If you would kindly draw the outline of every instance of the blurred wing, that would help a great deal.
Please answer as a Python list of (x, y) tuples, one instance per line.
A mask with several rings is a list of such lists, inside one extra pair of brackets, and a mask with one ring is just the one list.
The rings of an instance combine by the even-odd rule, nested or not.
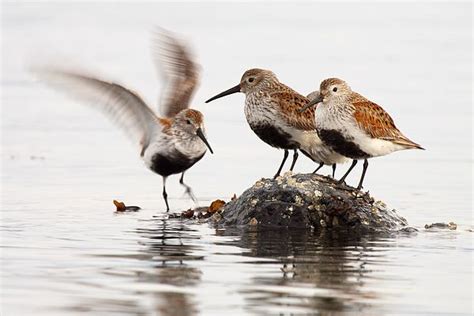
[(314, 112), (314, 106), (302, 112), (298, 112), (309, 102), (309, 99), (288, 88), (288, 91), (276, 92), (271, 94), (272, 99), (275, 100), (272, 102), (277, 102), (280, 109), (280, 114), (289, 125), (298, 129), (307, 131), (316, 129), (315, 123)]
[(76, 73), (59, 70), (43, 69), (36, 69), (35, 72), (39, 77), (49, 85), (62, 91), (81, 101), (86, 102), (103, 113), (114, 123), (123, 130), (133, 143), (141, 146), (142, 151), (148, 146), (151, 136), (160, 129), (159, 119), (137, 94), (129, 90), (118, 84), (104, 81)]
[(199, 83), (199, 78), (200, 66), (193, 61), (191, 53), (187, 48), (168, 32), (161, 29), (154, 40), (153, 51), (154, 59), (159, 73), (160, 73), (165, 85), (164, 90), (162, 94), (159, 108), (162, 115), (169, 118), (173, 117), (182, 110), (190, 107), (190, 102)]
[(354, 116), (359, 126), (369, 135), (373, 138), (385, 140), (410, 148), (422, 148), (421, 146), (415, 143), (402, 134), (397, 128), (393, 120), (387, 112), (381, 107), (375, 103), (370, 101), (359, 95), (352, 102), (355, 108)]

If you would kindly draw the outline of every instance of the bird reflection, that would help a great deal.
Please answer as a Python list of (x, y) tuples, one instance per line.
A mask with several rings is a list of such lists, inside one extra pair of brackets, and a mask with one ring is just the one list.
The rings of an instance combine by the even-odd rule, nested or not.
[(192, 255), (199, 247), (192, 244), (192, 239), (200, 239), (196, 232), (189, 228), (180, 221), (171, 221), (164, 218), (162, 219), (154, 219), (153, 224), (154, 228), (137, 229), (137, 233), (144, 237), (143, 245), (146, 247), (142, 250), (148, 257), (148, 261), (152, 263), (155, 269), (149, 270), (139, 275), (139, 282), (144, 282), (164, 286), (158, 291), (153, 293), (154, 310), (160, 315), (194, 315), (198, 312), (196, 304), (192, 294), (186, 292), (184, 289), (196, 286), (201, 282), (201, 271), (193, 266), (189, 265), (189, 261), (203, 260), (202, 256)]
[[(317, 311), (322, 315), (331, 315), (335, 312), (346, 311), (375, 312), (376, 307), (371, 306), (369, 301), (379, 295), (366, 288), (365, 284), (372, 271), (366, 267), (368, 263), (373, 263), (382, 258), (386, 249), (381, 248), (389, 246), (386, 242), (378, 243), (382, 238), (373, 236), (361, 236), (332, 232), (321, 234), (305, 231), (298, 230), (294, 231), (270, 231), (246, 232), (238, 243), (240, 247), (247, 249), (246, 255), (251, 257), (268, 258), (275, 258), (279, 264), (280, 277), (268, 276), (255, 277), (253, 281), (256, 286), (256, 293), (246, 290), (250, 306), (254, 306), (257, 312), (262, 305), (282, 305), (307, 308)], [(294, 287), (307, 289), (307, 296), (291, 292)], [(267, 285), (269, 290), (262, 289), (262, 284)]]
[[(356, 312), (362, 314), (380, 314), (377, 306), (370, 302), (380, 298), (382, 294), (371, 289), (367, 282), (372, 276), (372, 267), (382, 262), (390, 242), (379, 236), (333, 233), (319, 233), (301, 230), (286, 230), (247, 232), (228, 230), (215, 230), (215, 235), (223, 238), (218, 240), (219, 247), (230, 246), (235, 251), (236, 245), (240, 250), (237, 255), (255, 258), (247, 263), (258, 267), (265, 265), (264, 273), (251, 274), (250, 283), (246, 282), (236, 289), (245, 301), (246, 310), (254, 314), (266, 314), (269, 309), (285, 314), (301, 311), (316, 311), (321, 315), (331, 315), (343, 312)], [(196, 254), (206, 253), (206, 238), (185, 221), (162, 218), (155, 218), (136, 231), (142, 238), (142, 257), (152, 269), (144, 269), (137, 275), (138, 283), (154, 284), (156, 291), (145, 291), (150, 296), (153, 308), (159, 315), (192, 315), (199, 314), (200, 303), (194, 290), (203, 288), (202, 272), (194, 262), (204, 260), (204, 257)], [(229, 262), (229, 269), (232, 270), (232, 262)]]

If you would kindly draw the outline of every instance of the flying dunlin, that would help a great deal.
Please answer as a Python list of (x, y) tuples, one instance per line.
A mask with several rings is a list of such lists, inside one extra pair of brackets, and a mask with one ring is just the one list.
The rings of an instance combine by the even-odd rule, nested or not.
[(320, 95), (305, 106), (303, 110), (312, 108), (316, 104), (315, 116), (317, 132), (322, 141), (340, 154), (353, 159), (352, 164), (344, 176), (340, 180), (341, 184), (355, 166), (358, 160), (364, 159), (363, 171), (357, 189), (361, 189), (368, 166), (368, 158), (386, 155), (395, 151), (407, 149), (425, 149), (403, 135), (396, 127), (393, 120), (383, 108), (367, 99), (361, 95), (351, 90), (348, 84), (341, 79), (331, 78), (323, 81), (320, 85)]
[(288, 156), (290, 150), (294, 150), (293, 161), (290, 169), (292, 171), (298, 157), (298, 149), (320, 165), (316, 171), (324, 164), (331, 165), (342, 162), (347, 159), (323, 144), (316, 133), (314, 115), (313, 111), (304, 113), (300, 111), (309, 101), (308, 99), (280, 82), (272, 71), (260, 69), (250, 69), (244, 73), (239, 84), (209, 99), (206, 103), (227, 95), (239, 92), (243, 92), (246, 96), (244, 109), (247, 121), (251, 128), (259, 138), (271, 146), (284, 150), (284, 157), (274, 178), (278, 177)]
[(163, 177), (163, 196), (168, 212), (169, 208), (166, 189), (166, 180), (169, 175), (181, 173), (180, 182), (186, 189), (186, 193), (194, 200), (194, 196), (190, 187), (184, 183), (184, 172), (192, 166), (203, 157), (207, 149), (213, 152), (205, 136), (203, 118), (203, 113), (188, 107), (199, 80), (199, 67), (192, 59), (186, 47), (175, 38), (169, 34), (162, 33), (157, 46), (160, 50), (157, 54), (158, 67), (164, 70), (164, 76), (167, 80), (167, 88), (160, 108), (163, 118), (158, 117), (152, 109), (134, 92), (118, 84), (94, 78), (80, 73), (42, 67), (36, 70), (39, 76), (54, 87), (62, 89), (82, 101), (89, 103), (102, 112), (127, 134), (133, 143), (139, 146), (140, 155), (148, 168)]

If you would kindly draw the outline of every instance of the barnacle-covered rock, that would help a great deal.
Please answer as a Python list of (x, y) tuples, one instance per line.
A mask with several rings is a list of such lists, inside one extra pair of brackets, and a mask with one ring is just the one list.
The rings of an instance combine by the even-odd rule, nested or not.
[(340, 185), (334, 180), (327, 177), (311, 174), (293, 174), (289, 172), (275, 179), (261, 179), (237, 198), (232, 200), (225, 205), (217, 223), (226, 226), (245, 226), (254, 228), (277, 228), (332, 229), (347, 229), (361, 231), (395, 231), (407, 226), (407, 221), (393, 210), (388, 208), (383, 202), (375, 201), (369, 194), (345, 185)]

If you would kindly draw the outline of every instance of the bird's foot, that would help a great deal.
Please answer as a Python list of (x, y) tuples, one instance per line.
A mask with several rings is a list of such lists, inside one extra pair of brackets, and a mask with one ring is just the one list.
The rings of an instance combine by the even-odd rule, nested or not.
[(370, 197), (369, 191), (363, 192), (365, 191), (358, 190), (360, 191), (355, 191), (354, 194), (355, 198), (365, 198)]
[(348, 191), (356, 191), (355, 188), (349, 185), (342, 179), (336, 182), (336, 185), (340, 187), (340, 188), (345, 190)]
[(197, 203), (197, 199), (193, 192), (192, 193), (192, 189), (190, 187), (186, 187), (185, 193), (184, 194), (188, 195), (192, 200), (195, 203)]

